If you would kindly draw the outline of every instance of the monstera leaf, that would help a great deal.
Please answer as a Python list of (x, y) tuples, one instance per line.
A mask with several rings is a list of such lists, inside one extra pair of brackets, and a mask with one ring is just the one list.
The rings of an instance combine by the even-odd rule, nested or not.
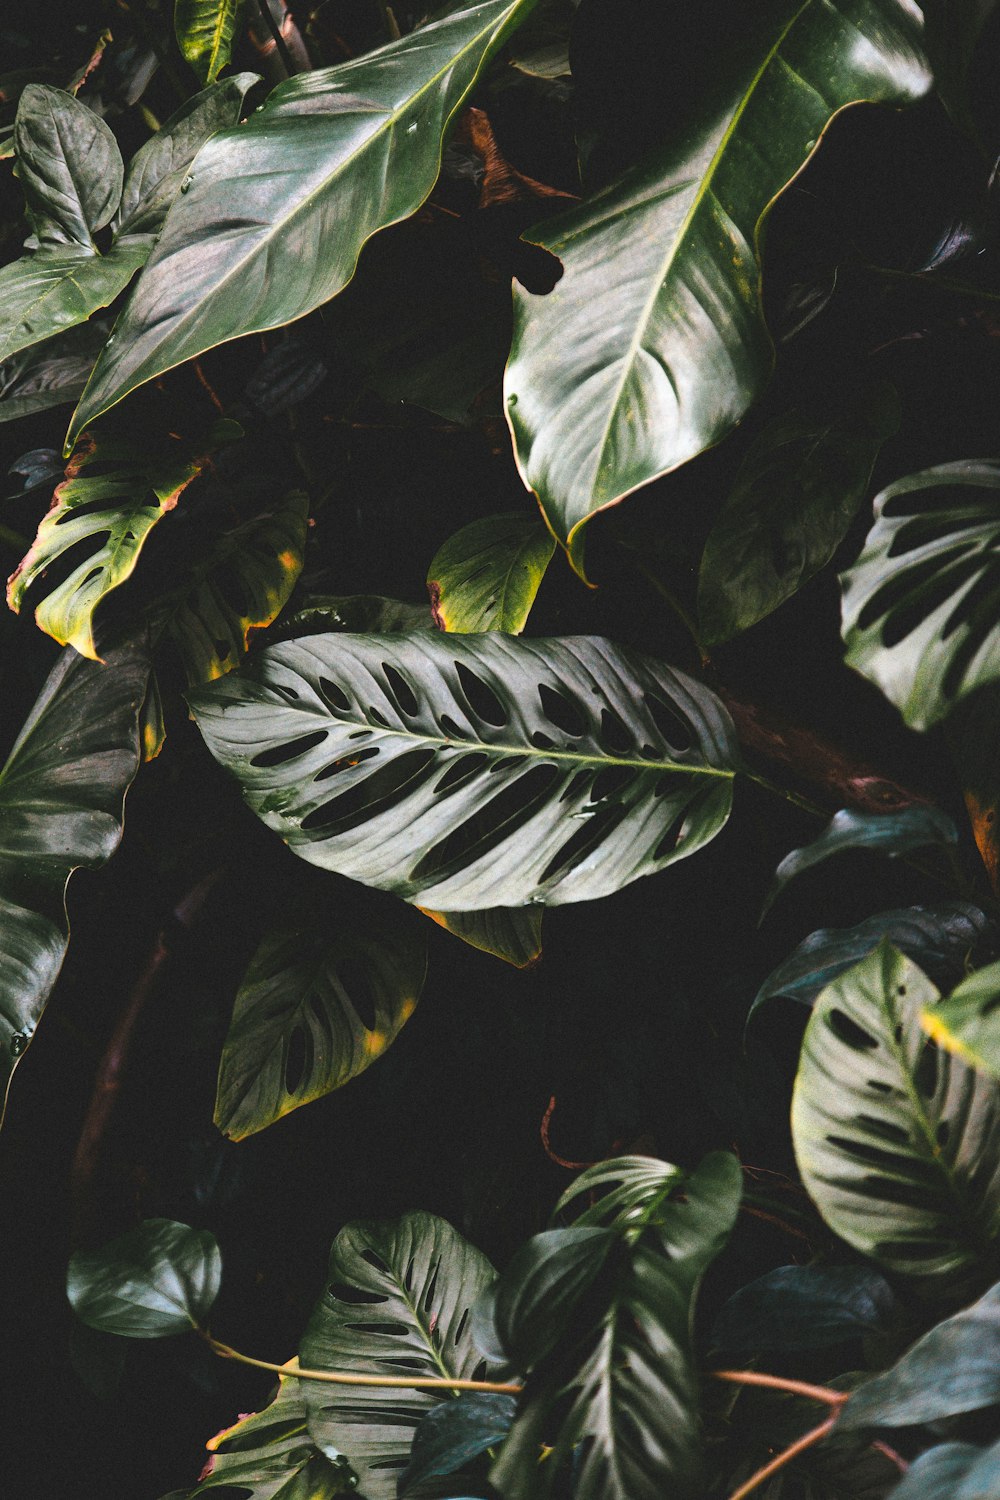
[(260, 653), (240, 672), (191, 694), (189, 700), (209, 749), (240, 779), (249, 805), (305, 859), (435, 910), (453, 911), (588, 899), (608, 893), (695, 851), (717, 834), (729, 813), (738, 750), (726, 711), (709, 691), (665, 666), (589, 636), (527, 641), (502, 635), (455, 636), (416, 633), (409, 636), (315, 636), (277, 644)]
[[(490, 1263), (443, 1220), (426, 1213), (409, 1213), (394, 1224), (361, 1223), (347, 1226), (336, 1238), (331, 1253), (328, 1288), (312, 1316), (301, 1347), (302, 1368), (374, 1375), (464, 1379), (489, 1378), (469, 1333), (469, 1308), (495, 1279)], [(397, 1479), (407, 1466), (415, 1430), (423, 1417), (449, 1396), (429, 1390), (337, 1387), (311, 1382), (304, 1392), (311, 1438), (332, 1458), (346, 1454), (367, 1500), (395, 1500)]]
[(69, 937), (64, 895), (68, 878), (77, 867), (98, 868), (110, 858), (121, 838), (123, 799), (139, 764), (138, 717), (145, 693), (147, 665), (140, 652), (125, 648), (108, 654), (107, 665), (94, 664), (67, 649), (51, 673), (0, 774), (0, 1074), (6, 1091), (11, 1073), (26, 1050), (62, 965)]
[(937, 1049), (920, 1028), (920, 1014), (937, 996), (925, 974), (885, 942), (877, 951), (831, 984), (818, 999), (805, 1034), (791, 1113), (795, 1151), (803, 1181), (828, 1224), (840, 1237), (887, 1268), (919, 1279), (960, 1280), (995, 1253), (994, 1241), (1000, 1230), (1000, 1085)]
[(523, 629), (556, 544), (536, 516), (516, 513), (491, 517), (471, 523), (446, 542), (431, 563), (427, 583), (436, 622), (441, 630), (464, 633), (475, 633), (496, 630), (518, 635)]
[(180, 51), (203, 83), (212, 83), (222, 68), (228, 64), (239, 15), (242, 8), (242, 0), (176, 0), (174, 15), (175, 33)]
[(278, 86), (243, 127), (221, 132), (198, 154), (183, 195), (176, 200), (155, 251), (87, 387), (71, 427), (71, 442), (88, 422), (140, 384), (226, 340), (289, 323), (335, 296), (352, 278), (362, 246), (378, 230), (412, 214), (431, 192), (439, 170), (444, 134), (491, 56), (536, 0), (478, 0), (378, 51), (334, 67), (299, 75)]
[(691, 92), (686, 73), (704, 80), (699, 99), (667, 143), (597, 195), (526, 236), (562, 261), (563, 277), (545, 296), (515, 288), (515, 332), (506, 382), (506, 404), (522, 478), (538, 497), (552, 529), (582, 571), (584, 526), (590, 517), (717, 442), (741, 419), (768, 379), (773, 353), (761, 310), (758, 239), (765, 210), (808, 158), (835, 111), (858, 99), (903, 103), (924, 93), (931, 82), (920, 47), (919, 18), (908, 0), (770, 0), (693, 29), (682, 5), (675, 9), (677, 79)]
[(1000, 964), (995, 963), (967, 977), (948, 997), (926, 1007), (921, 1016), (924, 1029), (941, 1046), (970, 1064), (1000, 1079)]
[(848, 663), (878, 685), (914, 729), (926, 729), (944, 717), (954, 705), (974, 690), (1000, 678), (1000, 625), (997, 621), (997, 603), (1000, 598), (1000, 464), (983, 460), (945, 464), (907, 477), (886, 488), (875, 501), (875, 522), (858, 562), (843, 576), (843, 628)]
[(77, 1253), (71, 1258), (67, 1278), (67, 1294), (75, 1313), (90, 1327), (127, 1338), (158, 1338), (197, 1329), (213, 1305), (219, 1290), (222, 1269), (219, 1248), (210, 1232), (165, 1219), (150, 1219), (126, 1234), (94, 1251)]
[(369, 1066), (392, 1044), (420, 998), (426, 970), (426, 944), (415, 914), (393, 912), (391, 918), (377, 907), (358, 912), (341, 907), (339, 911), (305, 912), (265, 936), (241, 984), (220, 1065), (214, 1123), (236, 1141), (267, 1127), (289, 1112), (342, 1086)]
[(443, 913), (425, 909), (425, 914), (443, 928), (474, 948), (500, 958), (520, 969), (529, 968), (540, 959), (542, 952), (542, 910), (537, 906), (522, 908), (496, 908), (480, 911)]

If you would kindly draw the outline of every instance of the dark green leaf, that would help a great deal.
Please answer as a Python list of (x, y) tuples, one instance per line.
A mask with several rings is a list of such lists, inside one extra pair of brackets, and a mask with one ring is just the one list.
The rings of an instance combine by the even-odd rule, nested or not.
[(74, 248), (86, 254), (95, 253), (93, 235), (111, 221), (121, 197), (124, 169), (121, 156), (112, 131), (94, 112), (65, 91), (40, 84), (29, 84), (21, 96), (15, 124), (14, 143), (19, 178), (37, 244), (41, 249)]
[(711, 1347), (729, 1356), (752, 1358), (765, 1351), (784, 1352), (820, 1349), (860, 1337), (891, 1323), (897, 1304), (887, 1281), (874, 1270), (862, 1267), (786, 1266), (775, 1269), (738, 1290), (724, 1305), (712, 1329)]
[(620, 1239), (613, 1230), (593, 1227), (555, 1228), (531, 1237), (513, 1256), (498, 1283), (493, 1308), (493, 1322), (505, 1355), (516, 1369), (527, 1371), (541, 1364), (568, 1340), (578, 1335), (578, 1319), (582, 1303), (619, 1245)]
[(174, 28), (180, 51), (195, 72), (202, 83), (212, 83), (222, 68), (229, 63), (234, 38), (244, 0), (175, 0), (174, 15)]
[(795, 410), (772, 421), (759, 436), (744, 460), (721, 513), (709, 535), (700, 567), (698, 603), (700, 634), (705, 644), (716, 645), (747, 629), (771, 613), (831, 560), (863, 498), (879, 448), (899, 427), (899, 403), (894, 389), (885, 382), (861, 386), (846, 402), (830, 403), (825, 411)]
[(215, 1302), (221, 1279), (221, 1257), (213, 1235), (167, 1219), (149, 1219), (133, 1230), (93, 1252), (78, 1252), (70, 1261), (67, 1277), (67, 1295), (77, 1315), (90, 1327), (129, 1338), (157, 1338), (197, 1329)]
[(436, 622), (441, 630), (463, 633), (476, 633), (496, 630), (519, 635), (525, 625), (556, 543), (536, 515), (517, 513), (490, 517), (470, 524), (448, 540), (437, 553), (430, 566), (427, 583)]
[(893, 1490), (891, 1500), (993, 1500), (1000, 1491), (1000, 1442), (987, 1450), (967, 1443), (939, 1444), (922, 1454), (912, 1464), (898, 1487)]
[(938, 995), (924, 973), (884, 941), (877, 951), (832, 983), (819, 997), (806, 1030), (792, 1107), (792, 1128), (797, 1161), (803, 1181), (829, 1226), (845, 1241), (890, 1269), (917, 1278), (960, 1279), (993, 1255), (1000, 1224), (1000, 1087), (933, 1045), (920, 1028), (920, 1014)]
[(412, 604), (374, 595), (354, 595), (350, 596), (310, 596), (301, 607), (281, 622), (280, 631), (281, 637), (342, 631), (355, 634), (378, 634), (407, 633), (412, 630), (436, 630), (428, 603)]
[(951, 994), (926, 1008), (921, 1016), (923, 1027), (938, 1044), (973, 1066), (1000, 1079), (1000, 963), (995, 963), (967, 977)]
[(400, 1477), (398, 1493), (402, 1498), (414, 1492), (428, 1480), (453, 1474), (492, 1446), (501, 1444), (512, 1424), (516, 1409), (516, 1401), (514, 1397), (488, 1392), (462, 1392), (455, 1401), (443, 1401), (424, 1416), (415, 1433), (409, 1466)]
[(619, 888), (697, 850), (715, 836), (728, 817), (738, 753), (729, 717), (712, 693), (671, 669), (593, 637), (525, 641), (495, 632), (479, 636), (314, 636), (274, 645), (253, 658), (242, 671), (189, 696), (196, 718), (212, 754), (239, 777), (250, 806), (305, 859), (434, 909), (449, 911), (589, 899)]
[(438, 173), (444, 135), (489, 58), (533, 5), (535, 0), (478, 0), (382, 49), (337, 66), (297, 76), (280, 85), (242, 127), (218, 133), (197, 155), (185, 194), (175, 201), (154, 252), (81, 401), (71, 427), (71, 441), (95, 417), (140, 384), (226, 340), (292, 322), (337, 294), (352, 278), (362, 246), (377, 230), (411, 215), (431, 192)]
[(500, 958), (520, 969), (529, 968), (539, 961), (542, 954), (542, 908), (535, 906), (519, 908), (495, 908), (479, 911), (444, 913), (423, 909), (436, 923), (472, 947)]
[(140, 653), (126, 649), (109, 653), (106, 666), (87, 661), (69, 649), (60, 657), (0, 773), (0, 1075), (6, 1089), (11, 1073), (25, 1052), (58, 975), (69, 942), (64, 896), (67, 881), (76, 867), (97, 868), (106, 862), (121, 841), (123, 799), (139, 764), (137, 719), (145, 691), (147, 664)]
[(843, 628), (848, 664), (876, 683), (914, 729), (928, 729), (970, 692), (1000, 677), (1000, 625), (997, 618), (1000, 582), (1000, 464), (984, 460), (946, 464), (916, 473), (887, 487), (875, 500), (875, 522), (860, 558), (843, 577)]
[(34, 345), (7, 359), (0, 366), (0, 422), (10, 421), (76, 400), (81, 393), (107, 335), (107, 326), (95, 321), (74, 327)]
[(528, 238), (560, 258), (565, 274), (546, 296), (515, 289), (515, 331), (506, 385), (507, 408), (522, 476), (543, 506), (550, 525), (582, 571), (583, 528), (590, 517), (717, 442), (740, 420), (769, 377), (773, 352), (761, 311), (758, 248), (761, 222), (771, 202), (808, 158), (833, 114), (852, 101), (867, 99), (901, 103), (918, 97), (930, 86), (913, 6), (900, 0), (769, 0), (753, 6), (742, 26), (692, 29), (684, 7), (676, 7), (676, 59), (694, 44), (714, 57), (710, 86), (666, 145), (590, 200), (534, 230)]
[(981, 32), (996, 6), (996, 0), (919, 0), (924, 14), (926, 48), (933, 68), (936, 87), (955, 123), (961, 128), (974, 133), (967, 92), (967, 78)]
[(72, 246), (62, 250), (40, 250), (0, 268), (0, 357), (5, 363), (15, 353), (87, 320), (91, 314), (113, 302), (145, 260), (149, 247), (137, 240), (113, 248), (104, 256)]

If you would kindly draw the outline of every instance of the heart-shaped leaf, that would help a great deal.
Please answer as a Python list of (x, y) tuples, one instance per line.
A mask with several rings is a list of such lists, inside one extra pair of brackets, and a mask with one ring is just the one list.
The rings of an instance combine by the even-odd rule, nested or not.
[(426, 970), (426, 945), (423, 927), (414, 914), (394, 912), (392, 918), (371, 906), (360, 910), (306, 911), (264, 936), (241, 984), (221, 1058), (214, 1122), (230, 1138), (239, 1140), (272, 1124), (287, 1113), (342, 1086), (373, 1063), (391, 1045), (419, 1001)]
[(555, 542), (536, 516), (516, 513), (485, 518), (464, 528), (444, 544), (430, 564), (427, 583), (437, 627), (449, 632), (474, 633), (496, 630), (517, 635), (523, 630), (540, 585), (555, 548)]
[(1000, 1079), (1000, 963), (995, 963), (967, 977), (949, 996), (929, 1006), (922, 1012), (921, 1019), (925, 1030), (938, 1044), (970, 1064)]
[(95, 251), (93, 236), (110, 221), (117, 207), (123, 185), (124, 167), (115, 137), (105, 122), (69, 92), (32, 82), (23, 92), (18, 107), (14, 132), (14, 148), (29, 217), (39, 249), (74, 247), (90, 254)]
[(411, 215), (431, 192), (439, 170), (444, 135), (489, 59), (536, 0), (478, 0), (385, 47), (338, 66), (299, 75), (278, 86), (243, 126), (217, 134), (197, 155), (184, 195), (175, 200), (153, 255), (96, 368), (71, 425), (70, 443), (93, 418), (144, 382), (226, 340), (290, 323), (334, 296), (352, 279), (363, 244), (378, 230)]
[(843, 577), (843, 628), (848, 663), (879, 686), (913, 729), (928, 729), (973, 690), (1000, 678), (1000, 629), (996, 607), (1000, 596), (1000, 463), (981, 460), (947, 464), (916, 473), (887, 487), (875, 500), (875, 522), (860, 558)]
[(135, 1229), (94, 1251), (77, 1253), (70, 1261), (67, 1277), (67, 1294), (76, 1314), (91, 1328), (131, 1338), (158, 1338), (197, 1329), (215, 1302), (221, 1279), (221, 1257), (214, 1237), (207, 1230), (197, 1230), (168, 1219), (149, 1219)]
[[(504, 391), (520, 472), (543, 506), (550, 525), (582, 572), (583, 528), (590, 517), (719, 441), (741, 419), (768, 379), (773, 351), (761, 312), (758, 244), (761, 222), (771, 202), (808, 158), (834, 113), (855, 100), (903, 102), (919, 97), (930, 86), (914, 6), (903, 0), (767, 0), (734, 20), (727, 12), (693, 31), (683, 6), (663, 24), (677, 27), (671, 62), (690, 94), (690, 71), (704, 80), (702, 95), (669, 140), (618, 181), (526, 237), (559, 258), (565, 270), (555, 289), (544, 295), (515, 288), (515, 332)], [(692, 43), (711, 66), (691, 57)]]
[(212, 83), (221, 69), (228, 64), (243, 0), (176, 0), (174, 11), (174, 28), (180, 51), (202, 82)]
[(995, 1241), (1000, 1228), (1000, 1086), (935, 1046), (921, 1029), (920, 1014), (938, 995), (922, 971), (884, 941), (878, 950), (832, 983), (818, 999), (805, 1034), (793, 1101), (792, 1124), (796, 1157), (803, 1181), (829, 1226), (848, 1243), (890, 1269), (917, 1278), (960, 1279), (996, 1254)]
[(256, 656), (243, 670), (189, 696), (205, 741), (218, 760), (239, 777), (249, 804), (301, 857), (419, 904), (447, 911), (592, 899), (688, 855), (713, 838), (728, 818), (738, 751), (729, 718), (714, 694), (671, 669), (599, 639), (584, 637), (526, 641), (499, 634), (456, 637), (417, 633), (409, 636), (315, 636), (276, 644)]
[[(360, 1374), (462, 1379), (489, 1378), (469, 1333), (469, 1307), (495, 1280), (490, 1263), (443, 1220), (427, 1213), (409, 1213), (393, 1224), (362, 1223), (347, 1226), (337, 1237), (331, 1251), (328, 1288), (313, 1314), (300, 1349), (302, 1367)], [(337, 1387), (310, 1382), (305, 1391), (310, 1434), (319, 1447), (332, 1457), (347, 1456), (367, 1500), (395, 1500), (397, 1479), (407, 1467), (414, 1433), (423, 1417), (449, 1396), (422, 1390)]]

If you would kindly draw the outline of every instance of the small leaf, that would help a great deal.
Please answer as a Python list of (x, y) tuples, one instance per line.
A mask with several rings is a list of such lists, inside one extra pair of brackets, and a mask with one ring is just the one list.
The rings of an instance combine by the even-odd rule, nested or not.
[(216, 78), (221, 69), (229, 63), (234, 38), (242, 7), (243, 0), (175, 0), (174, 17), (175, 34), (181, 53), (194, 70), (201, 82), (211, 84)]
[(491, 517), (469, 524), (443, 545), (430, 565), (427, 583), (436, 622), (442, 631), (474, 633), (496, 630), (511, 634), (521, 634), (555, 548), (555, 541), (536, 516), (516, 513)]
[(125, 168), (112, 131), (94, 112), (65, 91), (40, 84), (29, 84), (21, 96), (15, 121), (14, 142), (19, 177), (38, 247), (45, 249), (72, 247), (89, 254), (94, 252), (93, 235), (111, 221), (121, 196)]
[(400, 1476), (398, 1494), (402, 1498), (415, 1493), (428, 1481), (455, 1473), (492, 1446), (501, 1444), (512, 1424), (516, 1410), (515, 1397), (486, 1392), (462, 1392), (455, 1401), (442, 1402), (424, 1416), (416, 1430), (409, 1465)]
[(498, 908), (466, 912), (436, 912), (421, 908), (436, 923), (472, 947), (500, 958), (520, 969), (531, 968), (542, 957), (542, 908), (535, 906), (518, 908)]
[(70, 1261), (67, 1279), (67, 1295), (78, 1317), (92, 1328), (130, 1338), (159, 1338), (198, 1328), (217, 1298), (221, 1277), (221, 1257), (213, 1235), (167, 1219), (151, 1219), (96, 1251), (76, 1253)]
[(1000, 963), (995, 963), (969, 976), (948, 996), (927, 1007), (921, 1014), (922, 1026), (937, 1044), (972, 1065), (1000, 1080)]
[(835, 1346), (890, 1325), (896, 1310), (896, 1300), (886, 1280), (875, 1271), (864, 1267), (786, 1266), (773, 1270), (738, 1290), (724, 1305), (712, 1328), (711, 1347), (728, 1355), (752, 1357), (759, 1352), (797, 1352)]

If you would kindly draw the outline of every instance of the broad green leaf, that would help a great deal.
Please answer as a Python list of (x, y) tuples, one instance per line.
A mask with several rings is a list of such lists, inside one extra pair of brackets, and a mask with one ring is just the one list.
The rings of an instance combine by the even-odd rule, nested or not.
[(86, 424), (140, 384), (226, 340), (290, 323), (336, 295), (352, 279), (363, 244), (377, 231), (412, 214), (431, 192), (439, 170), (444, 135), (490, 57), (534, 5), (535, 0), (478, 0), (381, 49), (334, 67), (299, 75), (278, 86), (243, 126), (218, 133), (198, 153), (184, 195), (174, 201), (158, 244), (72, 419), (70, 442)]
[(958, 833), (953, 820), (941, 810), (931, 805), (914, 804), (893, 812), (872, 814), (842, 808), (811, 843), (790, 852), (779, 864), (764, 903), (764, 911), (768, 910), (778, 895), (790, 882), (804, 871), (843, 851), (861, 849), (875, 851), (894, 857), (932, 844), (949, 845), (957, 843)]
[(564, 275), (545, 296), (515, 287), (515, 330), (504, 392), (518, 465), (578, 570), (583, 570), (583, 528), (590, 517), (719, 441), (743, 416), (768, 379), (774, 354), (761, 309), (758, 241), (766, 209), (808, 158), (835, 112), (856, 100), (904, 103), (922, 96), (931, 83), (920, 46), (919, 16), (910, 0), (760, 0), (738, 26), (693, 31), (683, 6), (675, 7), (677, 72), (693, 42), (713, 57), (710, 81), (681, 128), (620, 180), (526, 236), (561, 260)]
[(415, 1432), (409, 1465), (400, 1477), (398, 1493), (401, 1497), (420, 1492), (420, 1487), (428, 1481), (453, 1474), (490, 1448), (502, 1444), (517, 1412), (515, 1397), (489, 1392), (463, 1392), (453, 1401), (441, 1402), (423, 1417)]
[[(513, 1427), (492, 1470), (491, 1480), (505, 1499), (534, 1500), (551, 1494), (562, 1466), (574, 1458), (573, 1493), (580, 1500), (701, 1500), (705, 1490), (698, 1416), (698, 1386), (691, 1336), (692, 1303), (702, 1274), (723, 1247), (736, 1221), (742, 1177), (737, 1160), (727, 1153), (715, 1153), (686, 1179), (664, 1163), (602, 1163), (603, 1182), (612, 1189), (602, 1202), (611, 1221), (602, 1228), (582, 1226), (534, 1237), (532, 1274), (526, 1285), (517, 1281), (518, 1256), (500, 1279), (497, 1322), (506, 1346), (519, 1346), (529, 1357), (529, 1380)], [(561, 1261), (567, 1236), (593, 1236), (596, 1253), (609, 1238), (617, 1243), (603, 1253), (597, 1277), (581, 1278), (574, 1317), (560, 1318), (567, 1333), (554, 1344), (547, 1336), (544, 1242), (551, 1237), (554, 1263)], [(553, 1448), (545, 1463), (536, 1463), (540, 1441)], [(680, 1184), (684, 1197), (668, 1201)]]
[(140, 653), (125, 648), (109, 653), (106, 666), (93, 663), (68, 650), (60, 657), (0, 773), (0, 1077), (6, 1094), (11, 1073), (26, 1051), (59, 972), (68, 944), (69, 932), (65, 904), (65, 886), (75, 868), (100, 868), (114, 852), (121, 838), (123, 801), (139, 763), (137, 720), (145, 690), (148, 666)]
[(970, 1065), (1000, 1079), (1000, 963), (995, 963), (969, 976), (948, 996), (930, 1005), (922, 1012), (921, 1019), (924, 1029), (938, 1045), (953, 1053)]
[(140, 240), (121, 244), (102, 256), (78, 247), (36, 251), (0, 268), (0, 360), (6, 361), (21, 350), (86, 321), (93, 313), (113, 302), (146, 259), (149, 247)]
[(107, 334), (107, 328), (101, 321), (78, 325), (19, 352), (0, 363), (0, 422), (7, 422), (76, 400), (82, 392)]
[(939, 1323), (921, 1338), (888, 1370), (863, 1383), (846, 1404), (837, 1423), (841, 1429), (880, 1427), (913, 1426), (994, 1405), (1000, 1400), (1000, 1283), (972, 1305)]
[(95, 253), (94, 234), (109, 223), (118, 205), (123, 184), (124, 168), (115, 137), (103, 120), (68, 92), (40, 84), (30, 84), (21, 96), (15, 121), (14, 144), (19, 179), (37, 244), (42, 250), (72, 247), (87, 253)]
[[(347, 1373), (445, 1378), (490, 1378), (468, 1332), (469, 1307), (495, 1280), (489, 1261), (442, 1219), (416, 1211), (392, 1223), (360, 1223), (346, 1226), (333, 1243), (329, 1268), (329, 1285), (312, 1316), (299, 1351), (303, 1368), (336, 1370)], [(347, 1455), (366, 1500), (395, 1500), (397, 1479), (408, 1463), (414, 1432), (424, 1415), (452, 1396), (424, 1390), (336, 1387), (310, 1383), (304, 1392), (312, 1440), (329, 1456)]]
[(499, 634), (448, 636), (418, 633), (407, 636), (315, 636), (275, 644), (254, 657), (241, 671), (189, 695), (190, 704), (211, 753), (240, 779), (249, 806), (303, 858), (435, 910), (453, 911), (593, 899), (694, 852), (716, 835), (728, 817), (738, 753), (731, 722), (715, 695), (681, 674), (595, 637), (527, 641)]
[(235, 1141), (268, 1127), (289, 1112), (342, 1086), (377, 1060), (393, 1042), (419, 1001), (426, 970), (426, 941), (414, 915), (394, 911), (391, 919), (379, 909), (308, 911), (265, 935), (241, 984), (221, 1058), (215, 1112), (215, 1125)]
[(970, 1443), (951, 1442), (938, 1445), (922, 1453), (911, 1465), (900, 1483), (892, 1492), (891, 1500), (992, 1500), (1000, 1491), (1000, 1442), (985, 1450)]
[(996, 7), (996, 0), (919, 0), (924, 16), (926, 48), (933, 69), (936, 88), (953, 119), (960, 128), (974, 134), (975, 128), (970, 109), (967, 88), (968, 74), (982, 30)]
[(440, 548), (429, 567), (427, 584), (436, 623), (441, 630), (472, 634), (494, 630), (512, 634), (521, 634), (556, 544), (536, 515), (512, 513), (476, 521), (459, 531)]
[(751, 1359), (764, 1352), (784, 1353), (813, 1350), (842, 1344), (891, 1325), (898, 1304), (886, 1280), (871, 1268), (852, 1266), (839, 1267), (795, 1265), (776, 1268), (736, 1291), (723, 1306), (713, 1326), (710, 1340), (712, 1349), (728, 1356)]
[[(290, 1376), (281, 1375), (278, 1393), (265, 1410), (242, 1417), (232, 1426), (219, 1433), (206, 1445), (212, 1457), (191, 1497), (195, 1500), (204, 1490), (221, 1487), (248, 1491), (247, 1500), (330, 1500), (333, 1496), (352, 1493), (355, 1485), (345, 1461), (333, 1462), (315, 1447), (309, 1436), (302, 1382)], [(298, 1368), (297, 1358), (285, 1365), (289, 1371)]]
[(927, 976), (886, 942), (874, 953), (832, 983), (818, 999), (805, 1034), (792, 1106), (792, 1127), (796, 1157), (803, 1182), (829, 1226), (849, 1244), (891, 1270), (917, 1278), (958, 1280), (995, 1255), (1000, 1223), (1000, 1087), (935, 1046), (920, 1028), (920, 1014), (938, 995)]
[(78, 1317), (90, 1327), (129, 1338), (157, 1338), (193, 1330), (205, 1319), (217, 1296), (221, 1278), (221, 1257), (213, 1234), (167, 1219), (149, 1219), (133, 1230), (94, 1251), (76, 1253), (69, 1262), (66, 1293)]
[(825, 410), (793, 410), (771, 422), (754, 443), (740, 467), (733, 488), (707, 540), (700, 568), (698, 604), (700, 636), (708, 646), (724, 642), (765, 618), (831, 560), (862, 501), (879, 449), (899, 426), (899, 402), (894, 389), (885, 382), (861, 385), (845, 399), (831, 400)]
[(447, 931), (473, 947), (502, 959), (520, 969), (526, 969), (538, 962), (542, 954), (542, 908), (535, 906), (520, 908), (501, 908), (464, 912), (437, 912), (422, 908), (426, 915)]
[[(181, 493), (200, 471), (208, 457), (193, 454), (190, 446), (176, 442), (161, 451), (149, 451), (151, 445), (92, 437), (80, 447), (67, 467), (65, 480), (56, 487), (51, 507), (41, 522), (33, 544), (8, 582), (7, 601), (12, 610), (19, 611), (29, 588), (42, 583), (49, 569), (70, 552), (77, 566), (43, 598), (34, 612), (37, 625), (62, 645), (71, 645), (82, 655), (98, 660), (94, 637), (94, 614), (104, 598), (132, 575), (143, 546), (153, 528), (176, 504)], [(79, 552), (90, 544), (85, 556)]]
[(843, 629), (848, 664), (873, 681), (901, 711), (910, 727), (925, 730), (945, 716), (954, 705), (976, 689), (1000, 678), (1000, 628), (996, 608), (1000, 595), (1000, 463), (982, 460), (947, 464), (916, 473), (887, 487), (875, 500), (875, 521), (860, 558), (843, 576)]
[(242, 6), (243, 0), (175, 0), (174, 15), (174, 28), (180, 51), (195, 72), (202, 83), (213, 83), (221, 69), (228, 64)]

